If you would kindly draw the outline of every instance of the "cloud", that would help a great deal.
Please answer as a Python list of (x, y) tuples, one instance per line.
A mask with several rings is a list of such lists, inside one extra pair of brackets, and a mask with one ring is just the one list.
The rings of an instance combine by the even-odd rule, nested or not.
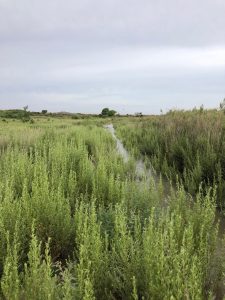
[(172, 0), (168, 1), (162, 0), (155, 1), (151, 0), (97, 0), (93, 1), (89, 0), (69, 0), (65, 1), (61, 0), (36, 1), (26, 0), (1, 0), (0, 5), (0, 37), (8, 39), (48, 39), (73, 38), (79, 41), (90, 40), (95, 43), (102, 42), (122, 44), (127, 43), (145, 43), (153, 45), (178, 45), (225, 44), (224, 35), (225, 20), (224, 16), (225, 4), (224, 0), (200, 0), (196, 1), (192, 0), (188, 1), (184, 0)]
[(224, 83), (225, 73), (225, 20), (224, 16), (225, 0), (169, 0), (138, 0), (88, 0), (63, 0), (36, 1), (26, 0), (0, 0), (0, 108), (28, 104), (35, 109), (41, 109), (44, 105), (50, 110), (76, 110), (98, 112), (101, 105), (114, 106), (119, 110), (136, 111), (139, 107), (149, 112), (159, 112), (160, 108), (181, 105), (193, 106), (203, 103), (209, 106), (215, 106), (225, 93)]

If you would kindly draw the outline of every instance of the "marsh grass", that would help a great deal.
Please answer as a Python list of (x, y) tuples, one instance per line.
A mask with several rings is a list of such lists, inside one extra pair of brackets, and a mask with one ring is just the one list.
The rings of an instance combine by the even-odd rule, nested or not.
[(187, 200), (187, 195), (182, 187), (172, 193), (167, 206), (162, 205), (162, 189), (152, 182), (147, 181), (140, 187), (134, 175), (135, 167), (133, 162), (124, 163), (123, 159), (117, 154), (115, 142), (107, 131), (100, 127), (98, 121), (93, 121), (74, 124), (75, 120), (51, 121), (44, 120), (33, 124), (21, 124), (17, 126), (14, 122), (10, 122), (1, 127), (1, 137), (8, 131), (9, 143), (2, 150), (0, 158), (0, 258), (1, 298), (6, 299), (55, 299), (208, 299), (215, 291), (223, 272), (222, 263), (216, 256), (218, 236), (218, 229), (215, 223), (215, 193), (204, 194), (200, 189), (196, 201)]
[(148, 117), (147, 118), (124, 120), (117, 122), (117, 133), (122, 139), (128, 149), (136, 149), (135, 156), (146, 155), (155, 169), (171, 179), (176, 182), (178, 178), (188, 192), (195, 195), (199, 188), (200, 183), (203, 186), (205, 191), (212, 186), (217, 188), (217, 207), (224, 208), (225, 186), (225, 116), (223, 112), (214, 110), (194, 110), (192, 111), (173, 111), (165, 115)]

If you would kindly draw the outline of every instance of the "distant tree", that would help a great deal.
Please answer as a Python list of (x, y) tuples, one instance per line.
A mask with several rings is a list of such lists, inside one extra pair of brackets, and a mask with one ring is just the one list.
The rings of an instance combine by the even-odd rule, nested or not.
[(47, 110), (42, 110), (42, 114), (47, 114)]
[(111, 110), (108, 108), (104, 108), (101, 113), (101, 116), (106, 117), (110, 117), (114, 116), (117, 112), (115, 110)]
[(103, 116), (108, 116), (109, 112), (109, 108), (103, 108), (101, 114)]
[(28, 122), (30, 119), (30, 112), (28, 110), (28, 105), (27, 105), (23, 107), (23, 115), (21, 116), (21, 120), (24, 122)]
[(26, 113), (28, 110), (28, 105), (27, 105), (23, 107), (23, 109)]
[(109, 110), (108, 115), (110, 117), (114, 116), (116, 113), (116, 111), (114, 110)]

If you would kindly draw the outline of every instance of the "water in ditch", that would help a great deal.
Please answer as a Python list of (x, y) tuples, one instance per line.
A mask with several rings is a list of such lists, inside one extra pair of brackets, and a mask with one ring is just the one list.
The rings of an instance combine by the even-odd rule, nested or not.
[[(158, 175), (153, 168), (154, 167), (146, 167), (146, 166), (145, 162), (142, 159), (136, 160), (135, 165), (135, 173), (137, 178), (139, 178), (139, 184), (150, 181), (150, 179), (153, 179), (156, 184), (162, 181), (164, 189), (164, 192), (165, 196), (168, 196), (171, 190), (171, 183), (167, 180)], [(115, 130), (112, 123), (104, 126), (111, 134), (115, 140), (117, 145), (117, 150), (119, 154), (120, 154), (124, 161), (125, 162), (129, 162), (127, 161), (131, 158), (128, 152), (125, 148), (123, 144), (117, 137), (115, 133)], [(141, 179), (145, 179), (146, 180), (141, 180)]]

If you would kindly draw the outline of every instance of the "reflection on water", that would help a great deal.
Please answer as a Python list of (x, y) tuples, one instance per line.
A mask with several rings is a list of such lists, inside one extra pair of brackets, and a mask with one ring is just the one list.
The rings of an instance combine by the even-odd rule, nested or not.
[[(121, 141), (117, 138), (115, 134), (115, 130), (112, 123), (107, 125), (105, 125), (105, 128), (109, 130), (113, 137), (116, 141), (117, 145), (117, 149), (118, 153), (122, 156), (125, 162), (128, 162), (129, 158), (129, 154), (127, 150), (124, 147)], [(136, 163), (136, 175), (141, 178), (148, 178), (152, 176), (153, 175), (151, 170), (150, 168), (146, 169), (145, 164), (142, 160), (138, 160)]]
[(127, 162), (129, 160), (129, 156), (128, 152), (124, 147), (121, 141), (117, 138), (115, 134), (115, 130), (113, 126), (113, 124), (107, 124), (109, 125), (105, 125), (104, 127), (109, 130), (115, 140), (116, 140), (118, 153), (122, 156), (125, 162)]

